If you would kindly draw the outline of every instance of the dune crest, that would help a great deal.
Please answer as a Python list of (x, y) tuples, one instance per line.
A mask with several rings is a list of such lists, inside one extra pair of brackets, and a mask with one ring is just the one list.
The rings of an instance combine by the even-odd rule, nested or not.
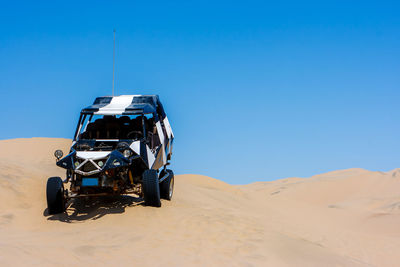
[(63, 266), (90, 265), (197, 266), (397, 266), (400, 260), (400, 169), (384, 172), (373, 172), (361, 169), (341, 170), (318, 175), (308, 178), (288, 178), (270, 182), (259, 182), (247, 185), (230, 185), (219, 180), (199, 175), (177, 175), (174, 198), (171, 202), (163, 201), (161, 209), (142, 206), (140, 198), (126, 197), (71, 202), (65, 214), (47, 216), (45, 209), (45, 184), (48, 176), (64, 175), (63, 170), (55, 166), (54, 150), (60, 148), (67, 154), (72, 140), (53, 138), (29, 138), (0, 141), (0, 266), (17, 265)]

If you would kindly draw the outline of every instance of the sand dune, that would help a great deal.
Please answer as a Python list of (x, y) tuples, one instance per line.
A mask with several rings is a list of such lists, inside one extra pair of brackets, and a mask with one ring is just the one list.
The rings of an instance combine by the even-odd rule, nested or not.
[(235, 186), (208, 177), (197, 175), (176, 175), (174, 201), (162, 201), (162, 208), (144, 207), (138, 199), (132, 197), (110, 198), (99, 201), (77, 201), (70, 203), (66, 214), (48, 216), (45, 210), (45, 184), (48, 176), (63, 176), (63, 170), (55, 166), (54, 149), (60, 148), (67, 152), (71, 141), (66, 139), (33, 138), (0, 141), (0, 266), (15, 265), (59, 266), (104, 265), (123, 266), (320, 266), (399, 266), (400, 259), (400, 169), (385, 173), (356, 169), (342, 170), (314, 176), (306, 179), (293, 178)]

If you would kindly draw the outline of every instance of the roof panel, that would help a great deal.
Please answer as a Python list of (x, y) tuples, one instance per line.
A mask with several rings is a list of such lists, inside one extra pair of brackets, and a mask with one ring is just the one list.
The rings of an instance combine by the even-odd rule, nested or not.
[(157, 95), (122, 95), (120, 96), (114, 96), (98, 97), (91, 106), (87, 107), (82, 110), (83, 113), (97, 114), (102, 115), (116, 115), (127, 114), (150, 113), (156, 113), (157, 108), (157, 104), (159, 101)]

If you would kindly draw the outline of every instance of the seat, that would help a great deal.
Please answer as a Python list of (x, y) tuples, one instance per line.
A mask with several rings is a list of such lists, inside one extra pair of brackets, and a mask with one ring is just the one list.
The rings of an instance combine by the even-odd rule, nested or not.
[(82, 133), (82, 139), (94, 139), (96, 135), (96, 126), (93, 122), (88, 124), (84, 133)]
[(100, 129), (101, 137), (99, 138), (112, 139), (118, 139), (119, 131), (120, 133), (119, 125), (117, 119), (114, 115), (105, 115), (103, 118), (104, 125), (103, 123), (102, 127), (104, 128)]
[(100, 139), (105, 138), (105, 123), (103, 119), (99, 119), (95, 120), (95, 121), (91, 131), (92, 133), (92, 137), (90, 138), (96, 139)]
[(130, 120), (131, 119), (127, 116), (122, 116), (118, 119), (118, 123), (120, 128), (120, 139), (127, 139), (127, 135), (129, 130)]
[(106, 138), (109, 139), (119, 139), (120, 137), (120, 126), (117, 120), (113, 120), (115, 121), (110, 121), (106, 123), (105, 128), (106, 126)]

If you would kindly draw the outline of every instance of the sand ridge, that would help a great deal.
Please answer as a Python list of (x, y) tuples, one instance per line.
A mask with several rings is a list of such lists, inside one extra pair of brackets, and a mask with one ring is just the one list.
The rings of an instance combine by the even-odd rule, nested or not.
[(145, 207), (138, 198), (127, 197), (71, 202), (65, 214), (49, 216), (46, 212), (45, 185), (48, 176), (63, 176), (65, 171), (55, 166), (54, 150), (60, 148), (67, 154), (72, 140), (52, 138), (29, 138), (0, 141), (0, 265), (31, 266), (129, 265), (154, 266), (373, 266), (399, 266), (400, 257), (400, 169), (386, 172), (373, 172), (361, 169), (340, 170), (307, 178), (290, 178), (269, 182), (262, 182), (237, 186), (204, 176), (191, 174), (176, 176), (174, 197), (172, 201), (162, 201), (162, 208)]

